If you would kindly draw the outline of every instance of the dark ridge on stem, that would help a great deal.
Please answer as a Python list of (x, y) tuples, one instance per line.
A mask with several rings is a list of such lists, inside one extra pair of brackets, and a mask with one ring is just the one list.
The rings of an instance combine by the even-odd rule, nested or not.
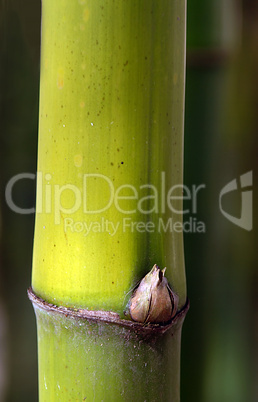
[(82, 309), (77, 309), (54, 305), (47, 302), (36, 295), (30, 286), (27, 292), (29, 298), (35, 307), (40, 308), (50, 313), (57, 313), (70, 318), (84, 319), (88, 321), (103, 322), (120, 326), (128, 329), (144, 338), (155, 337), (162, 335), (171, 329), (173, 331), (179, 326), (181, 326), (183, 322), (190, 305), (188, 300), (183, 308), (174, 316), (172, 320), (164, 325), (158, 324), (145, 324), (123, 319), (121, 319), (117, 313), (110, 311), (105, 311), (101, 310), (97, 311)]

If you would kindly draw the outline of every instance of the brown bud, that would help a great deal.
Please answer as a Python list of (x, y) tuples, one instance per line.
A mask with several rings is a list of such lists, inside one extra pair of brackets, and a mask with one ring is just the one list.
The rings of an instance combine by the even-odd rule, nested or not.
[(155, 264), (152, 269), (141, 281), (134, 293), (129, 303), (129, 310), (132, 320), (143, 323), (162, 323), (170, 321), (176, 313), (178, 305), (178, 297), (170, 288), (167, 280), (164, 275), (166, 268), (162, 270)]

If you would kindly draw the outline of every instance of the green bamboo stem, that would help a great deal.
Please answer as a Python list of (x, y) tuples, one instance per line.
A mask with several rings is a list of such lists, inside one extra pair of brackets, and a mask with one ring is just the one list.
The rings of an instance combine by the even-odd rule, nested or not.
[[(186, 304), (186, 291), (183, 248), (182, 223), (182, 188), (170, 189), (182, 183), (184, 87), (185, 59), (185, 2), (165, 0), (121, 1), (96, 1), (44, 0), (42, 6), (42, 37), (37, 206), (33, 263), (32, 286), (34, 293), (49, 303), (70, 308), (113, 311), (122, 317), (132, 286), (156, 264), (167, 267), (166, 275), (170, 284), (179, 297), (179, 310)], [(103, 324), (79, 321), (42, 310), (36, 303), (38, 331), (40, 400), (69, 400), (89, 396), (89, 400), (132, 400), (157, 400), (162, 390), (165, 400), (179, 401), (180, 339), (182, 320), (173, 325), (174, 335), (161, 336), (151, 351), (150, 344), (140, 340), (123, 324), (119, 329), (111, 323)], [(103, 380), (93, 383), (96, 371)], [(142, 377), (147, 375), (151, 377), (148, 387)], [(137, 391), (134, 385), (135, 377), (139, 378)], [(107, 380), (111, 392), (106, 395)], [(139, 352), (137, 356), (132, 352), (136, 347)], [(122, 396), (124, 391), (128, 393), (128, 399)], [(96, 333), (102, 336), (96, 341)], [(177, 223), (176, 231), (172, 226)]]
[[(54, 311), (54, 307), (38, 300), (30, 293), (29, 295), (35, 307), (39, 337), (39, 373), (40, 401), (73, 401), (86, 400), (97, 401), (104, 400), (127, 401), (136, 400), (161, 401), (180, 401), (180, 353), (181, 329), (185, 313), (179, 314), (174, 323), (172, 331), (165, 328), (153, 335), (154, 329), (150, 327), (143, 329), (140, 324), (129, 323), (125, 326), (121, 320), (112, 325), (103, 318), (98, 320), (86, 319), (87, 310), (76, 312), (69, 316), (67, 310)], [(51, 350), (55, 357), (50, 353), (45, 352)]]
[[(141, 185), (155, 185), (159, 198), (155, 217), (182, 219), (180, 215), (171, 213), (168, 207), (161, 206), (162, 185), (165, 198), (171, 185), (182, 183), (182, 143), (184, 84), (184, 2), (128, 1), (111, 3), (102, 9), (102, 4), (97, 1), (72, 3), (68, 1), (52, 2), (44, 0), (42, 14), (42, 41), (40, 115), (38, 169), (42, 175), (38, 181), (38, 194), (32, 283), (35, 292), (50, 301), (69, 305), (111, 309), (121, 312), (124, 296), (136, 281), (135, 269), (139, 278), (156, 263), (167, 266), (167, 276), (181, 297), (181, 306), (185, 303), (185, 282), (183, 262), (182, 233), (141, 233), (130, 228), (123, 229), (123, 222), (146, 222), (150, 217), (139, 209), (149, 210), (147, 203), (137, 206), (135, 191), (139, 192), (139, 200), (155, 193), (147, 188), (140, 190)], [(110, 230), (99, 232), (92, 231), (86, 236), (80, 231), (84, 222), (89, 226), (93, 221), (102, 223), (102, 219), (121, 226), (113, 237)], [(90, 214), (85, 211), (105, 208), (110, 200), (111, 189), (116, 190), (126, 185), (130, 186), (116, 193), (119, 197), (126, 196), (128, 200), (113, 200), (112, 205), (103, 213)], [(103, 175), (88, 178), (85, 186), (85, 174)], [(162, 250), (167, 238), (170, 246)], [(180, 199), (174, 207), (180, 208)], [(63, 186), (74, 186), (69, 190)], [(155, 206), (153, 200), (149, 209)]]
[[(190, 314), (186, 323), (182, 361), (185, 382), (191, 381), (192, 387), (183, 387), (181, 396), (183, 400), (191, 400), (193, 393), (197, 401), (236, 400), (235, 393), (230, 396), (224, 388), (233, 388), (238, 391), (244, 380), (241, 372), (241, 382), (238, 378), (232, 386), (237, 364), (231, 353), (232, 347), (227, 345), (228, 333), (231, 346), (234, 342), (229, 329), (233, 311), (240, 311), (233, 301), (229, 305), (228, 300), (232, 300), (232, 283), (227, 288), (226, 281), (231, 280), (228, 275), (230, 262), (222, 257), (222, 249), (218, 248), (220, 241), (228, 254), (230, 254), (227, 243), (233, 237), (227, 233), (222, 225), (223, 220), (219, 211), (216, 207), (216, 198), (223, 186), (227, 181), (226, 177), (229, 166), (229, 154), (227, 154), (225, 143), (219, 150), (217, 145), (222, 135), (225, 140), (229, 138), (230, 130), (223, 130), (221, 123), (221, 112), (228, 114), (228, 109), (224, 107), (226, 102), (227, 69), (241, 32), (238, 22), (238, 3), (213, 0), (204, 1), (194, 0), (188, 3), (187, 34), (187, 80), (185, 134), (185, 183), (189, 187), (195, 184), (205, 184), (205, 190), (200, 192), (198, 202), (197, 219), (205, 223), (206, 232), (203, 236), (195, 233), (185, 234), (186, 263), (192, 267), (188, 274), (188, 281), (191, 292), (189, 297), (196, 300), (196, 308)], [(230, 116), (230, 122), (236, 122), (236, 116)], [(234, 332), (236, 336), (241, 333), (241, 329)], [(228, 376), (226, 367), (231, 364)], [(226, 165), (222, 164), (226, 154)], [(234, 97), (240, 99), (239, 92)], [(232, 142), (230, 138), (230, 146), (232, 150)], [(232, 160), (229, 167), (232, 169)], [(236, 267), (232, 265), (234, 272)]]

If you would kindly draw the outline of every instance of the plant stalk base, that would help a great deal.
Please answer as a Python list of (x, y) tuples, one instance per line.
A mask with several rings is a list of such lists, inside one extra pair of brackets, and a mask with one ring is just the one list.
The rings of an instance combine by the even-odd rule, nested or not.
[(37, 297), (30, 288), (28, 292), (29, 297), (33, 304), (37, 319), (39, 367), (39, 401), (81, 401), (85, 400), (98, 401), (105, 400), (128, 401), (165, 401), (180, 402), (180, 360), (181, 330), (185, 315), (189, 307), (189, 303), (177, 314), (169, 324), (164, 326), (151, 324), (146, 325), (122, 319), (116, 313), (100, 311), (77, 310), (54, 306)]

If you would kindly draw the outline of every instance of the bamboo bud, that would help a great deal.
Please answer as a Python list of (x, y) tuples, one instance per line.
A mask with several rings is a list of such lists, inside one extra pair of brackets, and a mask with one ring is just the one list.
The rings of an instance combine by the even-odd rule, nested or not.
[(129, 310), (132, 320), (144, 323), (164, 323), (169, 321), (176, 315), (178, 304), (178, 297), (169, 286), (167, 280), (164, 275), (166, 268), (162, 270), (155, 264), (151, 270), (141, 281), (133, 295), (129, 303)]

